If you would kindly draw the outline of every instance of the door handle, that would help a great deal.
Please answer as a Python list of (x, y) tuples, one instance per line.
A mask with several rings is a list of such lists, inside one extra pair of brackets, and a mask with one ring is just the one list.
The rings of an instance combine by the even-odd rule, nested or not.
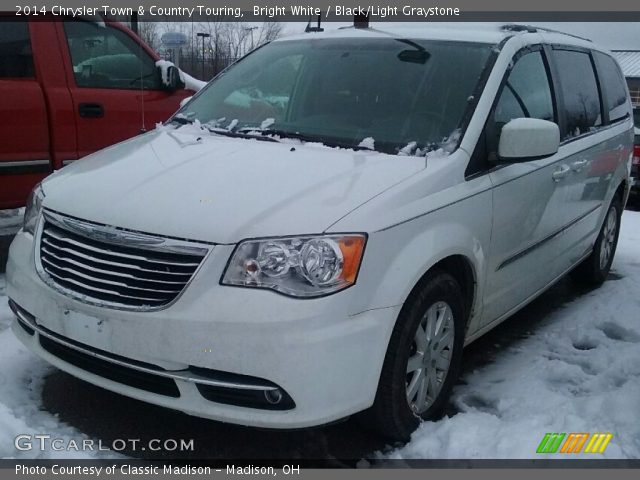
[(587, 165), (588, 161), (589, 160), (584, 159), (582, 160), (574, 161), (571, 165), (571, 169), (576, 172), (582, 171), (581, 170)]
[(552, 177), (555, 182), (558, 182), (563, 179), (570, 173), (571, 169), (568, 165), (563, 165), (559, 167), (552, 173)]
[(102, 118), (104, 115), (104, 108), (102, 104), (96, 103), (80, 103), (78, 109), (79, 115), (84, 118)]

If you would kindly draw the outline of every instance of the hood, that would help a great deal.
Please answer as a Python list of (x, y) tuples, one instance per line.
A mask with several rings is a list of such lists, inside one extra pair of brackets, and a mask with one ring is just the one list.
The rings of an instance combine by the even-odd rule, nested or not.
[(254, 237), (320, 233), (341, 218), (376, 195), (426, 167), (424, 158), (331, 148), (317, 144), (302, 144), (296, 141), (271, 142), (224, 137), (185, 126), (178, 129), (164, 127), (93, 154), (60, 170), (43, 182), (46, 208), (90, 221), (161, 235), (219, 243), (235, 243), (242, 239)]

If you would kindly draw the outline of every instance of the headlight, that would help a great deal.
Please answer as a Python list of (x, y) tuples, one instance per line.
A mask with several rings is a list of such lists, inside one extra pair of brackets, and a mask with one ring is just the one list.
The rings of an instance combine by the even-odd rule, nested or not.
[(42, 204), (45, 197), (44, 193), (40, 184), (38, 184), (32, 191), (28, 198), (25, 210), (23, 224), (24, 231), (34, 234), (36, 225), (42, 209)]
[(307, 298), (321, 296), (337, 292), (354, 284), (358, 273), (367, 237), (362, 234), (348, 234), (346, 235), (330, 235), (251, 240), (241, 242), (235, 250), (222, 278), (221, 284), (256, 288), (271, 289), (290, 296)]

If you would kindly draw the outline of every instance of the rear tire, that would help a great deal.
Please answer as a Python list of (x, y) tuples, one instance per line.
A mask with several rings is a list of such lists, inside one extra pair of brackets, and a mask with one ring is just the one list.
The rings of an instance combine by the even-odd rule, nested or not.
[(374, 405), (358, 417), (364, 427), (376, 431), (388, 439), (406, 442), (422, 420), (429, 420), (438, 417), (446, 403), (459, 373), (464, 342), (465, 320), (465, 304), (460, 285), (452, 276), (444, 272), (437, 271), (424, 278), (410, 295), (400, 313), (390, 339), (383, 366)]
[(619, 197), (615, 196), (609, 207), (599, 234), (594, 245), (592, 253), (579, 265), (571, 272), (571, 276), (576, 282), (593, 286), (599, 286), (606, 280), (612, 264), (617, 246), (620, 228), (620, 223), (622, 212), (622, 205)]

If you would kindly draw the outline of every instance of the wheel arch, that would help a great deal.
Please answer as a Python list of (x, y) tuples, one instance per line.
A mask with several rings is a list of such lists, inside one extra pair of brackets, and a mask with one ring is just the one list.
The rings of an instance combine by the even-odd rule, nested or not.
[(403, 303), (403, 306), (414, 292), (419, 289), (437, 272), (443, 272), (449, 274), (457, 281), (460, 286), (464, 300), (465, 324), (467, 328), (471, 319), (475, 302), (477, 295), (477, 272), (472, 261), (465, 254), (451, 254), (433, 263), (423, 274), (411, 289)]

